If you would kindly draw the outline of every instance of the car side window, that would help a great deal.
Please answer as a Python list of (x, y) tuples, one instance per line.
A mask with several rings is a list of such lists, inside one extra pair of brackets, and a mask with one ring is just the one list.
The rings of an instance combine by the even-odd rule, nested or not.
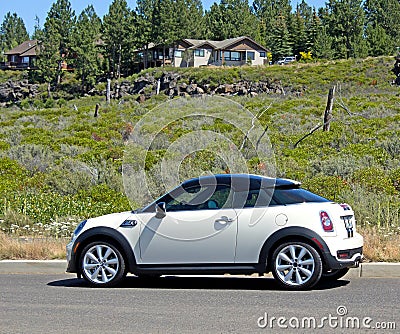
[(265, 207), (273, 205), (277, 205), (275, 201), (272, 197), (272, 189), (267, 189), (260, 188), (256, 189), (252, 189), (244, 191), (235, 191), (234, 196), (234, 208), (246, 208), (261, 207)]
[(181, 186), (159, 201), (165, 201), (166, 205), (166, 211), (178, 211), (201, 210), (212, 210), (231, 207), (230, 202), (230, 187), (225, 185), (207, 185), (203, 186), (198, 185), (184, 189)]

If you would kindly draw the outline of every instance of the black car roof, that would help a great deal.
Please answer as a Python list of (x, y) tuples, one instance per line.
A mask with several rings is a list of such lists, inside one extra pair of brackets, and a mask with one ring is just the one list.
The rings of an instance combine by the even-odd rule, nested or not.
[(214, 175), (209, 175), (191, 179), (182, 183), (182, 187), (186, 188), (202, 184), (203, 185), (215, 184), (232, 186), (238, 188), (250, 189), (269, 188), (300, 188), (301, 183), (293, 180), (281, 178), (272, 178), (259, 175), (251, 174), (218, 174)]

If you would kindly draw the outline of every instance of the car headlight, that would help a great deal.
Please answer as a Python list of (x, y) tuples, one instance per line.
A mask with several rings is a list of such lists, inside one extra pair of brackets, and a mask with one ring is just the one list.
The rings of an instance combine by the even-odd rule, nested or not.
[(83, 220), (76, 228), (74, 231), (73, 235), (75, 236), (79, 234), (84, 227), (87, 221), (88, 220)]

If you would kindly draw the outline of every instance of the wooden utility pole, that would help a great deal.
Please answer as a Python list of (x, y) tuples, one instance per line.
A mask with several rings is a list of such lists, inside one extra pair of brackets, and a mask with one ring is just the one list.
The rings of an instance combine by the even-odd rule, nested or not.
[(332, 118), (332, 111), (334, 98), (335, 90), (335, 86), (329, 90), (327, 104), (324, 114), (324, 120), (323, 127), (323, 131), (329, 131), (330, 129), (330, 122)]

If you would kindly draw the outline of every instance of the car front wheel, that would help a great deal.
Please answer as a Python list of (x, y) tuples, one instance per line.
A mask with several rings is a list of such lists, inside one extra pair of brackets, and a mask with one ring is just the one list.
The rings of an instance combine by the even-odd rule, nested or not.
[(107, 242), (101, 242), (95, 242), (91, 243), (84, 248), (81, 257), (81, 268), (84, 279), (92, 286), (97, 287), (109, 287), (117, 284), (125, 277), (125, 261), (120, 251), (113, 245)]
[(313, 247), (306, 243), (300, 242), (286, 242), (275, 249), (272, 258), (272, 273), (279, 284), (286, 289), (297, 290), (310, 288), (316, 284), (320, 280), (322, 273), (322, 263), (320, 255)]

